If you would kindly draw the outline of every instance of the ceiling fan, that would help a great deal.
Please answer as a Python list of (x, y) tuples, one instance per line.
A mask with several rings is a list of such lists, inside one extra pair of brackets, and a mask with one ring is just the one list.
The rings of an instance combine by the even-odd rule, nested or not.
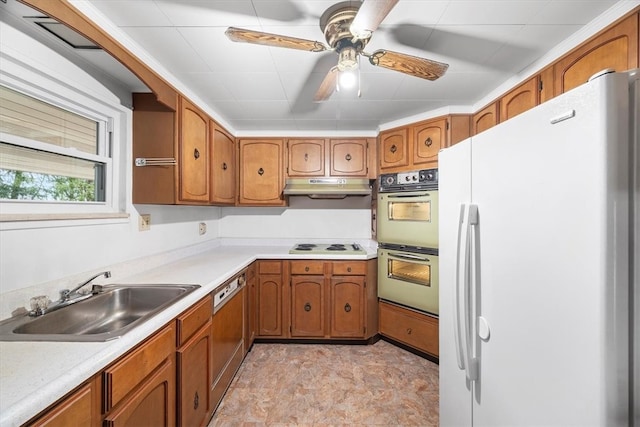
[(233, 41), (317, 52), (333, 50), (338, 54), (338, 63), (327, 73), (314, 97), (314, 101), (323, 101), (329, 98), (336, 89), (339, 75), (346, 76), (359, 68), (359, 55), (366, 56), (371, 64), (425, 79), (434, 80), (444, 75), (449, 65), (445, 63), (382, 49), (369, 54), (363, 50), (374, 32), (399, 0), (364, 0), (362, 1), (343, 1), (328, 8), (320, 18), (320, 27), (324, 34), (328, 45), (316, 41), (232, 27), (228, 28), (225, 33), (228, 38)]

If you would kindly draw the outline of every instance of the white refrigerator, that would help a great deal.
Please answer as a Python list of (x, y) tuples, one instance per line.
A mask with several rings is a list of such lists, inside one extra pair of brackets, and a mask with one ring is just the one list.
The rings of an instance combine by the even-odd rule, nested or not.
[(640, 382), (638, 370), (640, 335), (639, 245), (638, 102), (640, 69), (630, 73), (608, 73), (495, 127), (439, 152), (440, 228), (440, 426), (607, 426), (640, 426)]

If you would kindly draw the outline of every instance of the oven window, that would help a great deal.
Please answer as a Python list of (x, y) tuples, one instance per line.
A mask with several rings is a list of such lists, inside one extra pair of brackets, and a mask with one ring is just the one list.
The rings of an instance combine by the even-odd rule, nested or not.
[(403, 281), (417, 284), (429, 287), (431, 287), (431, 266), (427, 264), (412, 262), (391, 258), (388, 261), (388, 265), (387, 269), (389, 278), (391, 278)]
[(388, 219), (395, 221), (416, 221), (431, 222), (431, 201), (426, 201), (422, 202), (388, 202)]

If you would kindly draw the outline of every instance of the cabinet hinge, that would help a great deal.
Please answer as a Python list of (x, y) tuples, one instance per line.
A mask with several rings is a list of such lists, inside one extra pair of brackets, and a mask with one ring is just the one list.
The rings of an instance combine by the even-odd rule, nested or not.
[(450, 126), (450, 124), (449, 120), (447, 120), (445, 125), (445, 129), (448, 130), (449, 130)]

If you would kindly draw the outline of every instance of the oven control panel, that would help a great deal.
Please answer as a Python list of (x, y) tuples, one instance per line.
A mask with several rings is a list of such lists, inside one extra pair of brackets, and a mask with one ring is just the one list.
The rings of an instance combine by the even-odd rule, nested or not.
[(415, 171), (389, 174), (384, 174), (380, 176), (379, 185), (379, 192), (402, 191), (407, 191), (425, 189), (435, 189), (438, 185), (438, 169), (424, 169)]

